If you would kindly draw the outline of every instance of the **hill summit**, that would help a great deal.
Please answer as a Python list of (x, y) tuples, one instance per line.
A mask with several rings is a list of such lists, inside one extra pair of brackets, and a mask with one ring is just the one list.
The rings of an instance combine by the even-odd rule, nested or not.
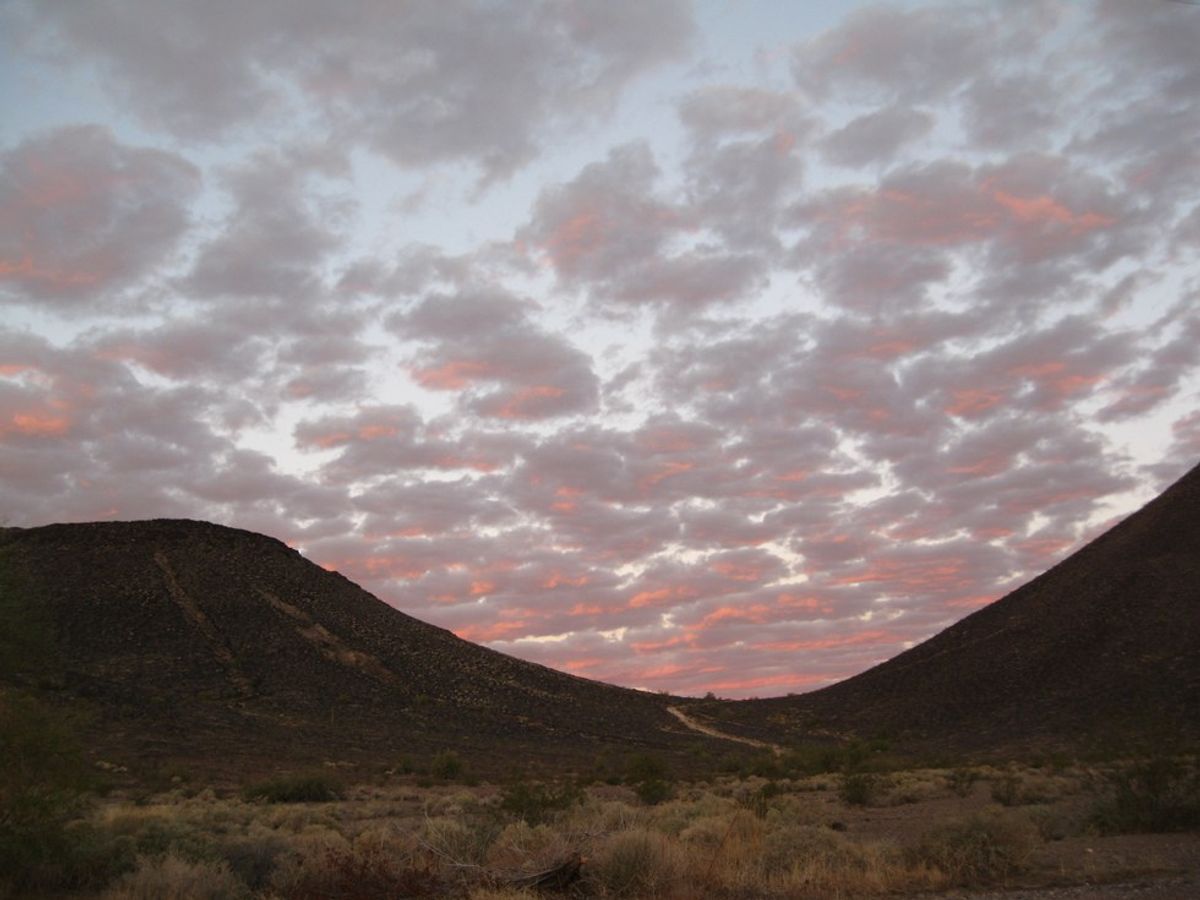
[(590, 681), (488, 650), (406, 615), (270, 537), (198, 521), (150, 520), (0, 529), (0, 611), (6, 623), (0, 643), (0, 681), (35, 689), (49, 697), (82, 702), (93, 721), (89, 737), (112, 758), (179, 760), (196, 768), (269, 768), (278, 762), (386, 761), (453, 748), (481, 765), (587, 765), (608, 749), (677, 753), (712, 740), (689, 732), (666, 709), (668, 698)]

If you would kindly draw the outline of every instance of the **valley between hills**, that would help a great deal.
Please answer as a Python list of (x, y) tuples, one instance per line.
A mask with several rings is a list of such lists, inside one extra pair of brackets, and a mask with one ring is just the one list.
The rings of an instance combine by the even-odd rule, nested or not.
[(188, 519), (0, 528), (0, 678), (5, 766), (0, 842), (6, 896), (523, 897), (554, 889), (575, 896), (820, 897), (1016, 889), (1038, 896), (1117, 896), (1141, 883), (1148, 897), (1196, 896), (1200, 841), (1200, 473), (1196, 468), (1141, 510), (1036, 579), (887, 663), (813, 694), (743, 701), (672, 697), (597, 683), (496, 653), (400, 612), (270, 537)]

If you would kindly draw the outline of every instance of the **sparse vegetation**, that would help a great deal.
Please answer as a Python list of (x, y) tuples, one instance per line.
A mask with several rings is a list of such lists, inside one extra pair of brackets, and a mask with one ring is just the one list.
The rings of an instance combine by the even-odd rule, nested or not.
[(559, 813), (583, 801), (583, 793), (577, 786), (570, 784), (554, 785), (536, 782), (519, 781), (504, 787), (501, 792), (499, 805), (501, 810), (530, 825), (539, 825), (548, 821)]
[(955, 885), (976, 885), (1003, 880), (1024, 871), (1038, 839), (1037, 831), (1029, 820), (1010, 815), (979, 815), (963, 821), (938, 826), (928, 832), (910, 855), (914, 861), (938, 870)]
[(947, 784), (951, 791), (958, 797), (968, 797), (979, 779), (979, 773), (973, 768), (960, 767), (952, 770), (947, 777)]
[(167, 855), (141, 858), (135, 870), (121, 877), (104, 895), (104, 900), (239, 900), (249, 896), (248, 887), (222, 862), (192, 861), (167, 853)]
[(460, 756), (454, 750), (444, 750), (433, 757), (430, 763), (429, 771), (432, 776), (443, 781), (452, 781), (462, 779), (466, 773), (466, 765)]
[[(336, 788), (342, 797), (318, 803), (262, 802), (273, 798), (309, 796), (308, 778), (332, 788), (327, 772), (261, 783), (239, 795), (221, 798), (212, 791), (178, 787), (150, 798), (113, 798), (71, 812), (85, 817), (61, 825), (64, 836), (77, 847), (56, 875), (36, 868), (40, 881), (25, 880), (18, 891), (84, 888), (115, 900), (144, 897), (281, 898), (456, 897), (495, 900), (536, 897), (529, 880), (547, 872), (566, 872), (578, 897), (750, 896), (774, 899), (885, 895), (958, 886), (1000, 885), (1018, 876), (1029, 878), (1033, 850), (1046, 840), (1083, 840), (1088, 796), (1078, 797), (1062, 785), (1086, 783), (1086, 770), (1063, 772), (1054, 792), (1038, 779), (1049, 777), (1030, 768), (974, 769), (978, 778), (1016, 779), (1019, 791), (1031, 786), (1053, 795), (1049, 802), (1020, 809), (997, 809), (980, 790), (960, 798), (954, 785), (974, 780), (950, 770), (840, 773), (777, 779), (725, 777), (702, 783), (675, 780), (659, 758), (638, 755), (625, 761), (623, 785), (583, 788), (570, 781), (516, 780), (500, 787), (469, 788), (442, 782), (420, 789), (412, 776), (389, 775), (387, 783)], [(1104, 829), (1141, 830), (1149, 819), (1112, 810), (1176, 809), (1194, 787), (1194, 769), (1184, 761), (1118, 767), (1091, 784), (1108, 811)], [(911, 804), (907, 827), (889, 835), (872, 834), (869, 822), (878, 815), (860, 804), (864, 788), (869, 804)], [(950, 804), (957, 812), (938, 812), (927, 828), (927, 803)], [(650, 803), (643, 793), (658, 784), (673, 794)]]
[(875, 804), (879, 798), (882, 788), (882, 784), (879, 777), (871, 773), (858, 772), (846, 774), (842, 776), (839, 788), (839, 797), (847, 804), (853, 806), (869, 806)]
[(261, 800), (270, 803), (301, 803), (328, 802), (341, 798), (343, 791), (341, 784), (328, 774), (321, 772), (297, 775), (283, 776), (249, 786), (244, 793), (248, 800)]
[(0, 897), (9, 891), (20, 894), (101, 884), (131, 864), (131, 855), (93, 831), (89, 825), (77, 820), (87, 809), (88, 791), (96, 787), (96, 779), (86, 765), (70, 714), (50, 708), (20, 691), (0, 691), (0, 812)]
[(1168, 832), (1200, 829), (1200, 771), (1195, 762), (1173, 757), (1157, 756), (1125, 766), (1116, 767), (1107, 774), (1107, 797), (1096, 805), (1092, 817), (1093, 824), (1103, 833)]

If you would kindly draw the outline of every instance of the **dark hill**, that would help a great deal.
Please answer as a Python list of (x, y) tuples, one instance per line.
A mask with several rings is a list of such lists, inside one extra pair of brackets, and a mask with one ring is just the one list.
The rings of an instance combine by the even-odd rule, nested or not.
[(1195, 741), (1200, 738), (1200, 470), (1198, 466), (1150, 503), (1041, 576), (908, 651), (853, 678), (807, 695), (718, 705), (698, 704), (688, 711), (721, 718), (726, 729), (791, 741), (820, 735), (895, 736), (904, 744), (951, 750), (993, 751), (1048, 746), (1120, 745), (1135, 740)]
[(399, 612), (340, 576), (316, 566), (279, 541), (249, 532), (193, 521), (157, 520), (0, 529), (0, 682), (35, 690), (49, 698), (86, 707), (92, 721), (87, 734), (95, 755), (120, 763), (178, 765), (197, 770), (232, 773), (330, 761), (391, 763), (453, 747), (483, 773), (539, 765), (587, 768), (600, 756), (647, 750), (678, 756), (713, 741), (685, 731), (665, 710), (668, 698), (588, 681), (487, 650)]

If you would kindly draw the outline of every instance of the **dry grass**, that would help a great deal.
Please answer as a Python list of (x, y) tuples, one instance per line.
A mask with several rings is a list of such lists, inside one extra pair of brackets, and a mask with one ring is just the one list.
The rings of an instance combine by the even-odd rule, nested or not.
[[(442, 786), (419, 789), (407, 783), (351, 789), (337, 802), (267, 803), (205, 792), (188, 797), (176, 791), (139, 803), (112, 797), (92, 812), (90, 827), (138, 857), (136, 868), (113, 883), (104, 896), (119, 900), (142, 897), (329, 898), (452, 896), (477, 900), (511, 900), (538, 896), (521, 880), (579, 856), (584, 860), (573, 892), (580, 897), (739, 897), (788, 898), (885, 895), (966, 885), (1000, 885), (1026, 870), (1033, 853), (1043, 842), (1081, 833), (1090, 803), (1088, 773), (980, 768), (976, 790), (960, 791), (965, 778), (947, 769), (892, 773), (870, 808), (846, 804), (838, 777), (780, 780), (724, 778), (709, 784), (677, 786), (675, 799), (653, 806), (641, 803), (628, 786), (597, 786), (578, 792), (577, 803), (540, 809), (533, 824), (506, 806), (509, 788)], [(996, 785), (1020, 799), (1009, 809), (989, 796)]]
[(228, 866), (222, 862), (198, 862), (186, 860), (172, 854), (168, 854), (160, 857), (141, 858), (136, 869), (120, 878), (104, 896), (105, 900), (239, 900), (250, 895), (247, 886), (229, 870)]

